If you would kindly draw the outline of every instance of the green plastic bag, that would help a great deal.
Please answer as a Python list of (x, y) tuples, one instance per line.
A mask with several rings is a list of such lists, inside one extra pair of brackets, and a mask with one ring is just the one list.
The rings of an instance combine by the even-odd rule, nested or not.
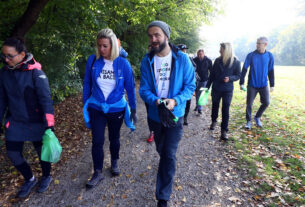
[(203, 92), (202, 92), (198, 100), (198, 105), (201, 106), (205, 106), (207, 104), (208, 100), (208, 99), (210, 92), (211, 91), (207, 90)]
[(62, 150), (62, 148), (57, 138), (51, 129), (47, 129), (44, 134), (43, 137), (43, 141), (41, 156), (41, 160), (48, 162), (55, 163), (59, 161)]

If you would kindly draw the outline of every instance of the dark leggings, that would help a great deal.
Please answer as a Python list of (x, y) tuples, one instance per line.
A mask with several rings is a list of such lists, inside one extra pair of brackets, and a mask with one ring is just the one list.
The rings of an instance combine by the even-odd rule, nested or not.
[[(6, 146), (7, 154), (9, 158), (18, 171), (22, 174), (26, 181), (27, 180), (32, 179), (33, 175), (31, 168), (24, 158), (22, 153), (23, 151), (24, 142), (22, 141), (6, 141)], [(43, 176), (48, 176), (50, 175), (51, 167), (51, 163), (43, 161), (42, 161), (40, 157), (41, 157), (42, 141), (35, 141), (33, 142), (32, 142), (40, 160), (40, 164), (42, 169)]]

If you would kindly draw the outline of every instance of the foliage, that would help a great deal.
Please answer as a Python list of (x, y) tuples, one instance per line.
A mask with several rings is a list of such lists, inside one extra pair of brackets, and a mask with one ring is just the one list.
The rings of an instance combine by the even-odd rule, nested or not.
[(273, 50), (276, 58), (275, 60), (278, 64), (283, 65), (305, 65), (305, 49), (303, 46), (305, 43), (305, 22), (301, 23), (295, 24), (287, 28), (286, 30), (282, 31), (278, 38), (279, 40), (278, 44), (276, 46)]
[[(305, 50), (303, 46), (301, 46), (305, 44), (305, 22), (300, 22), (289, 26), (285, 25), (286, 26), (280, 26), (272, 31), (268, 36), (268, 43), (267, 50), (271, 51), (274, 55), (275, 63), (279, 65), (305, 65), (305, 58), (304, 54)], [(248, 39), (248, 37), (240, 37), (234, 41), (235, 49), (235, 53), (238, 58), (243, 61), (245, 60), (247, 54), (252, 51), (256, 49), (255, 42), (256, 44), (256, 39)]]
[[(254, 122), (252, 130), (244, 130), (245, 119), (246, 93), (240, 90), (236, 82), (234, 94), (231, 107), (231, 116), (230, 120), (233, 120), (230, 126), (232, 130), (231, 135), (234, 139), (232, 146), (236, 149), (236, 157), (240, 157), (239, 161), (241, 169), (246, 169), (250, 177), (245, 178), (253, 183), (250, 189), (256, 190), (254, 199), (260, 201), (266, 206), (271, 206), (275, 204), (277, 206), (300, 206), (305, 204), (305, 181), (304, 177), (305, 171), (305, 156), (304, 152), (305, 144), (304, 140), (305, 134), (304, 98), (303, 93), (305, 89), (302, 78), (305, 76), (305, 67), (298, 67), (276, 66), (275, 70), (276, 84), (275, 91), (270, 94), (271, 98), (271, 103), (265, 112), (262, 118), (264, 129), (256, 128)], [(253, 107), (253, 113), (256, 112), (260, 104), (258, 96)]]
[[(209, 21), (217, 12), (216, 5), (220, 0), (215, 1), (209, 0), (190, 0), (186, 1), (182, 0), (170, 0), (166, 1), (152, 0), (115, 0), (111, 1), (103, 0), (90, 0), (86, 1), (78, 0), (69, 1), (53, 0), (46, 5), (36, 23), (26, 35), (28, 48), (34, 55), (36, 60), (40, 62), (49, 78), (53, 96), (57, 100), (62, 100), (65, 96), (69, 95), (77, 90), (81, 90), (80, 84), (85, 72), (86, 59), (89, 55), (95, 52), (95, 35), (100, 29), (108, 27), (112, 29), (120, 39), (124, 48), (129, 54), (128, 58), (134, 67), (137, 76), (139, 76), (139, 67), (142, 58), (147, 51), (148, 40), (146, 34), (146, 25), (153, 20), (162, 20), (168, 23), (172, 28), (171, 40), (176, 43), (184, 43), (188, 44), (190, 49), (194, 51), (200, 44), (197, 31), (201, 24)], [(29, 0), (13, 0), (0, 3), (0, 43), (9, 35), (12, 29), (27, 7)]]

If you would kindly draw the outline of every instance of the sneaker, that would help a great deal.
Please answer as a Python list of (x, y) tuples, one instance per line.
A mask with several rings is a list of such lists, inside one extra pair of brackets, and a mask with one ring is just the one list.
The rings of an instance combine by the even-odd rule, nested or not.
[(184, 122), (183, 125), (187, 126), (188, 124), (188, 122)]
[(198, 112), (201, 116), (202, 112), (201, 109), (200, 111), (199, 109)]
[(148, 143), (150, 143), (154, 141), (154, 132), (152, 131), (151, 130), (149, 138), (147, 140)]
[(260, 120), (260, 118), (256, 117), (254, 119), (256, 123), (257, 126), (261, 128), (262, 128), (262, 124)]
[(38, 182), (36, 178), (35, 177), (33, 181), (27, 180), (29, 181), (25, 181), (25, 182), (21, 187), (18, 193), (17, 192), (17, 197), (20, 198), (25, 198), (29, 195), (31, 191), (35, 186), (37, 183)]
[(40, 193), (44, 192), (48, 189), (50, 184), (52, 181), (52, 177), (50, 176), (43, 176), (41, 180), (40, 187), (37, 192)]
[(158, 200), (158, 205), (156, 206), (161, 207), (167, 207), (167, 201), (165, 200)]
[(251, 129), (251, 121), (247, 121), (246, 125), (245, 126), (246, 129)]
[(209, 129), (212, 130), (214, 130), (217, 124), (217, 122), (212, 122)]
[(90, 189), (98, 185), (100, 182), (101, 181), (104, 179), (104, 175), (102, 174), (101, 170), (96, 170), (93, 174), (91, 179), (87, 182), (86, 187), (86, 188)]
[(228, 138), (227, 131), (223, 130), (221, 130), (221, 135), (220, 139), (224, 141), (228, 141)]
[(113, 176), (119, 176), (120, 175), (120, 171), (118, 167), (117, 160), (112, 160), (111, 163), (111, 172)]

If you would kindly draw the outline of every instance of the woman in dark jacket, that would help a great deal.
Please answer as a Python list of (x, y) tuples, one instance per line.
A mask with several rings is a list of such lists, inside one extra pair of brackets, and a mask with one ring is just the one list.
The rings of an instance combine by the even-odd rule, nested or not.
[(221, 135), (221, 140), (228, 141), (228, 136), (227, 134), (228, 130), (229, 114), (229, 110), (233, 94), (233, 82), (239, 80), (241, 71), (240, 63), (233, 55), (233, 51), (232, 47), (230, 43), (220, 43), (220, 56), (215, 61), (210, 75), (208, 81), (207, 86), (207, 90), (212, 84), (212, 116), (211, 114), (212, 122), (210, 127), (211, 131), (215, 129), (217, 122), (219, 106), (220, 100), (222, 100), (222, 112)]
[[(102, 29), (97, 35), (96, 43), (97, 45), (97, 51), (96, 55), (91, 55), (87, 62), (83, 91), (84, 115), (85, 121), (87, 125), (92, 131), (92, 155), (94, 172), (91, 178), (86, 185), (87, 188), (92, 188), (99, 184), (104, 178), (102, 172), (103, 168), (104, 154), (103, 147), (105, 139), (105, 132), (106, 126), (108, 126), (111, 160), (111, 172), (113, 176), (118, 176), (120, 172), (118, 164), (120, 145), (120, 129), (124, 119), (127, 126), (133, 130), (135, 129), (134, 125), (136, 121), (136, 102), (135, 85), (133, 73), (131, 66), (126, 58), (119, 56), (119, 50), (117, 38), (111, 29)], [(125, 89), (128, 97), (128, 105), (125, 97)]]
[[(5, 115), (5, 137), (7, 154), (12, 163), (23, 176), (25, 181), (18, 193), (17, 196), (22, 198), (27, 197), (33, 188), (37, 184), (37, 180), (34, 176), (30, 167), (22, 155), (23, 147), (25, 141), (31, 141), (40, 159), (42, 144), (42, 138), (44, 133), (47, 128), (53, 129), (54, 125), (54, 110), (52, 104), (51, 95), (48, 80), (45, 74), (41, 69), (41, 65), (33, 59), (33, 55), (27, 52), (25, 45), (22, 39), (18, 38), (8, 38), (3, 44), (1, 58), (4, 63), (4, 67), (0, 71), (0, 118), (2, 127), (2, 121)], [(53, 178), (50, 176), (51, 164), (40, 160), (42, 171), (42, 177), (40, 187), (38, 192), (43, 192), (47, 190)]]

